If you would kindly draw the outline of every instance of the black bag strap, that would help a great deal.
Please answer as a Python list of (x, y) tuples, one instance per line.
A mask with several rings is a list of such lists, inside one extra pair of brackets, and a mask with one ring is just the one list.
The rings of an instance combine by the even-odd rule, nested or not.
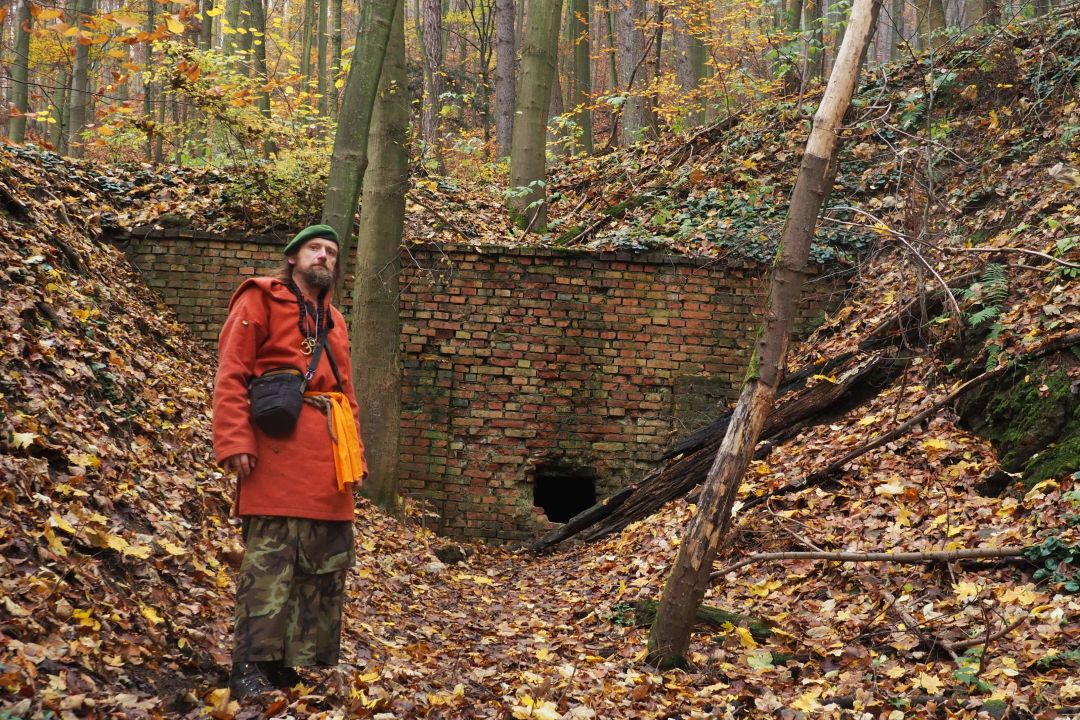
[(338, 366), (330, 349), (327, 345), (328, 335), (333, 323), (327, 323), (320, 334), (318, 338), (316, 346), (313, 352), (312, 359), (304, 376), (302, 391), (305, 390), (310, 380), (314, 377), (322, 352), (325, 349), (337, 386), (339, 393), (344, 391)]
[(307, 385), (314, 376), (328, 336), (329, 328), (324, 327), (319, 334), (316, 344), (312, 354), (312, 358), (305, 373), (301, 391), (306, 390)]

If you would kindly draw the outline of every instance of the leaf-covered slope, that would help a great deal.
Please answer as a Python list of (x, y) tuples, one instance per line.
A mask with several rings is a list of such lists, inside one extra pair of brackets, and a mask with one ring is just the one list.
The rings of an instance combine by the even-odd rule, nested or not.
[[(313, 694), (286, 696), (275, 708), (297, 717), (315, 714), (397, 717), (858, 717), (974, 716), (1008, 705), (1021, 717), (1080, 705), (1080, 596), (1074, 593), (1080, 505), (1076, 476), (1063, 472), (1029, 490), (987, 498), (976, 489), (998, 466), (989, 442), (961, 430), (948, 407), (916, 430), (853, 462), (831, 484), (781, 497), (740, 515), (721, 566), (762, 550), (911, 551), (1037, 545), (1043, 572), (1025, 563), (894, 565), (810, 561), (762, 562), (723, 576), (707, 602), (771, 621), (777, 630), (765, 641), (737, 628), (702, 631), (693, 638), (690, 671), (658, 674), (643, 663), (646, 631), (632, 626), (632, 601), (657, 597), (692, 507), (684, 500), (600, 543), (542, 559), (476, 546), (462, 565), (439, 566), (429, 551), (438, 542), (418, 524), (399, 524), (363, 505), (357, 526), (359, 565), (350, 578), (343, 671), (322, 675)], [(208, 412), (212, 359), (139, 282), (116, 251), (90, 239), (116, 215), (124, 223), (211, 206), (181, 178), (172, 185), (150, 177), (0, 148), (0, 225), (5, 341), (0, 348), (0, 468), (5, 480), (0, 511), (0, 701), (15, 714), (96, 715), (255, 716), (223, 701), (236, 533), (226, 519), (230, 485), (210, 464)], [(1076, 189), (1046, 172), (1058, 162), (1077, 164), (1075, 81), (1076, 33), (1059, 24), (1034, 35), (1016, 30), (986, 46), (1008, 48), (955, 60), (954, 94), (919, 113), (927, 66), (890, 76), (896, 102), (865, 90), (863, 107), (877, 125), (855, 124), (837, 180), (847, 196), (913, 245), (878, 227), (882, 245), (859, 269), (849, 301), (796, 354), (791, 365), (847, 350), (937, 278), (960, 276), (963, 323), (944, 318), (897, 337), (896, 354), (915, 358), (902, 379), (859, 409), (802, 433), (752, 466), (742, 493), (757, 494), (798, 482), (848, 450), (905, 421), (990, 364), (1011, 361), (1080, 326), (1077, 276), (1031, 251), (1078, 263)], [(667, 189), (683, 174), (686, 199), (766, 197), (757, 182), (767, 174), (776, 187), (769, 202), (782, 203), (806, 118), (782, 106), (743, 120), (727, 134), (671, 140), (593, 161), (552, 183), (585, 221), (652, 182), (661, 200), (627, 207), (575, 242), (613, 248), (617, 234), (676, 237), (658, 211), (688, 212)], [(424, 187), (418, 232), (452, 239), (442, 224), (471, 213), (476, 231), (501, 227), (490, 196), (466, 194), (459, 204), (438, 184)], [(943, 132), (944, 108), (951, 128), (928, 146), (917, 141), (912, 111)], [(685, 226), (713, 227), (711, 206)], [(1006, 294), (986, 267), (988, 259), (1002, 268)], [(1079, 371), (1066, 357), (1055, 360), (1074, 383)], [(673, 248), (707, 250), (707, 245), (675, 239)], [(934, 157), (934, 183), (927, 184), (927, 157)]]

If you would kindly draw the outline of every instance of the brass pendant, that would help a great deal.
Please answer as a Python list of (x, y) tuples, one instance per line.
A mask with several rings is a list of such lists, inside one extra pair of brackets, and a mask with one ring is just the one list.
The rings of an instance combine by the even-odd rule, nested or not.
[(301, 346), (302, 353), (305, 355), (311, 355), (314, 351), (316, 346), (316, 342), (315, 338), (311, 337), (307, 337), (302, 341)]

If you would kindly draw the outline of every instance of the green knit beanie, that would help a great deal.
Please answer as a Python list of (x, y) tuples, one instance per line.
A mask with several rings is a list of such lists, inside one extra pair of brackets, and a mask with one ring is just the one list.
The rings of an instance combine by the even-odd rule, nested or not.
[(302, 245), (309, 240), (317, 237), (329, 239), (340, 245), (340, 239), (338, 234), (331, 226), (324, 224), (317, 224), (305, 228), (295, 235), (287, 244), (284, 249), (284, 254), (288, 255), (299, 250)]

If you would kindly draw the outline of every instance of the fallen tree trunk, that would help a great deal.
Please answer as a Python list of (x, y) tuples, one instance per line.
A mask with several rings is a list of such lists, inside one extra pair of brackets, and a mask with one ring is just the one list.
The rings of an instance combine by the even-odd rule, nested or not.
[[(640, 481), (623, 489), (614, 496), (586, 510), (538, 540), (532, 547), (533, 552), (542, 552), (572, 536), (587, 530), (583, 540), (592, 541), (621, 529), (633, 521), (649, 516), (668, 501), (682, 496), (704, 479), (732, 414), (727, 413), (708, 427), (708, 435), (698, 432), (681, 445), (686, 451), (648, 474)], [(902, 368), (902, 364), (892, 358), (893, 353), (878, 352), (867, 355), (848, 353), (841, 359), (809, 366), (793, 376), (783, 389), (786, 396), (766, 423), (762, 439), (769, 440), (827, 411), (838, 411), (859, 403), (877, 392), (873, 385), (890, 381)], [(807, 388), (807, 382), (811, 377), (833, 372), (842, 366), (842, 371)]]

